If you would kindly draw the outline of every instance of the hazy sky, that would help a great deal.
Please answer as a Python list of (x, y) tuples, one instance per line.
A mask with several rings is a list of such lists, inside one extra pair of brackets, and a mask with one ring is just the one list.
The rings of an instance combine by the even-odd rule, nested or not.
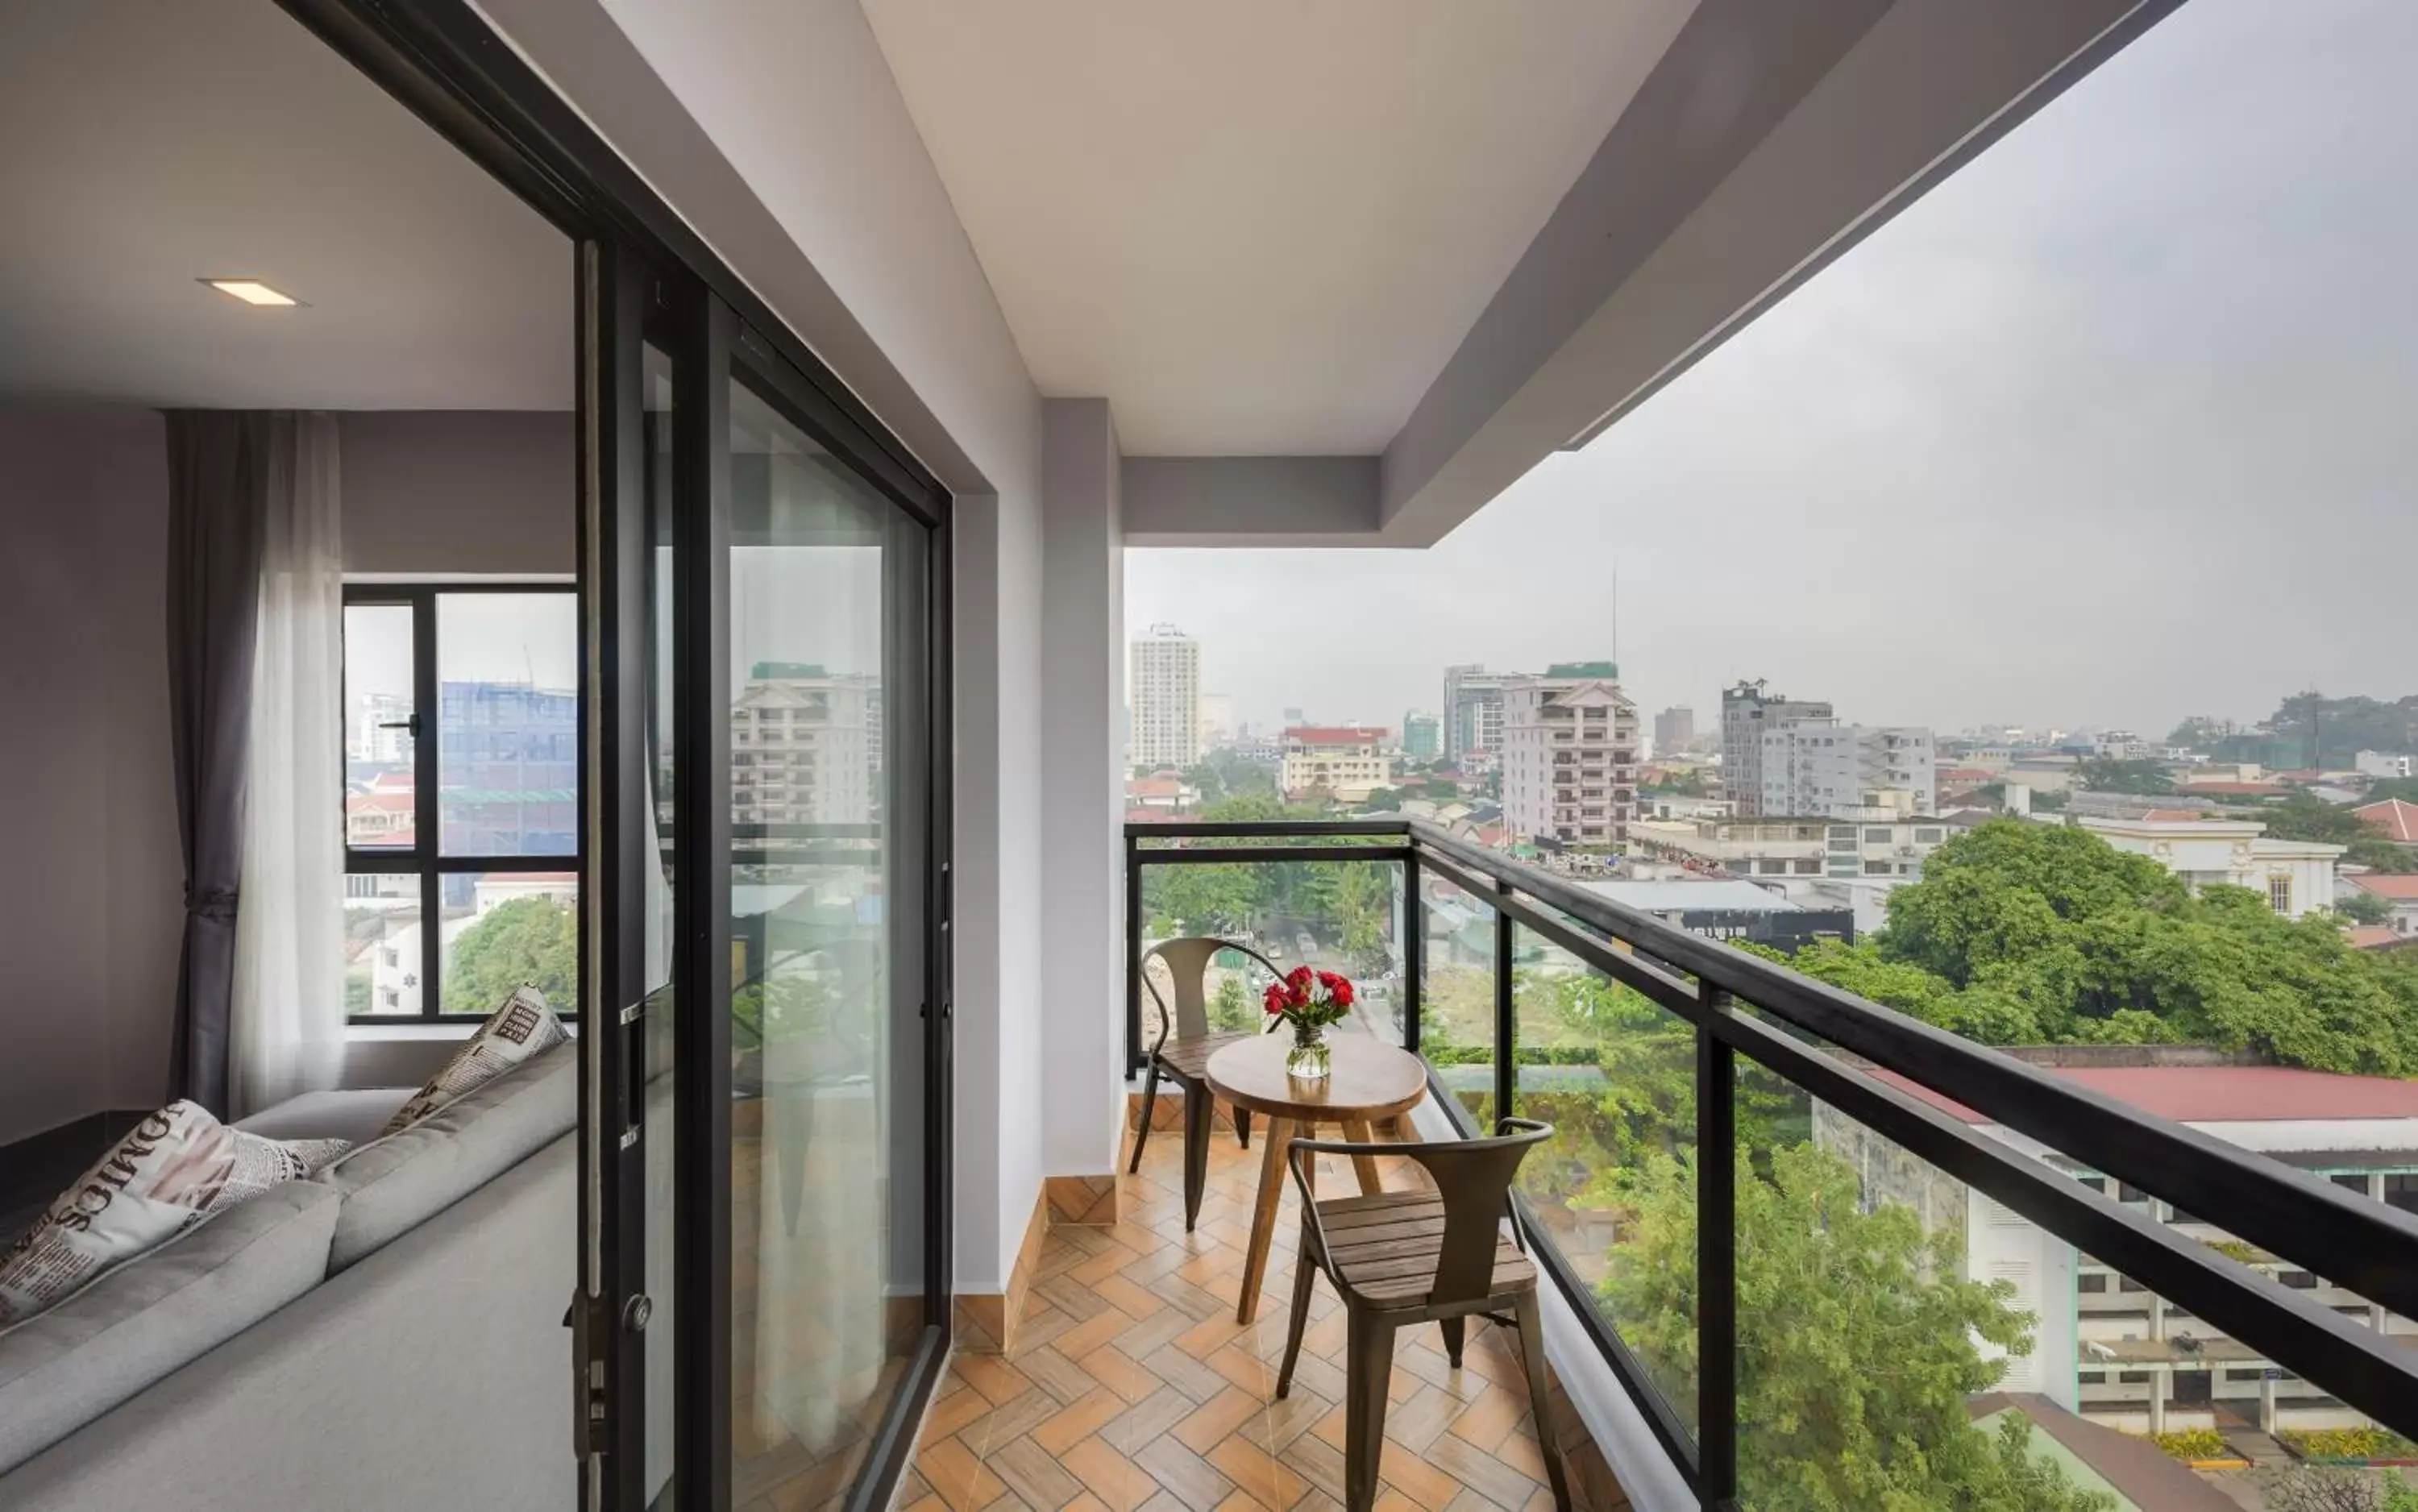
[(2165, 730), (2187, 712), (2258, 718), (2299, 687), (2389, 697), (2418, 691), (2418, 0), (2193, 0), (1579, 453), (1552, 457), (1431, 551), (1129, 551), (1127, 623), (1173, 622), (1203, 642), (1203, 684), (1256, 724), (1297, 705), (1317, 719), (1398, 723), (1405, 708), (1436, 709), (1447, 662), (1528, 669), (1612, 652), (1611, 574), (1619, 574), (1618, 649), (1630, 691), (1647, 710), (1691, 703), (1703, 723), (1725, 680), (1763, 676), (1792, 696), (1831, 698), (1845, 718), (1958, 728), (1982, 720)]

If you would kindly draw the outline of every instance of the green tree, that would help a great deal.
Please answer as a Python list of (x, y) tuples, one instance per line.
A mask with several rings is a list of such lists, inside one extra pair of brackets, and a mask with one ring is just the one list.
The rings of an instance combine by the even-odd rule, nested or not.
[(2377, 802), (2397, 798), (2406, 802), (2418, 802), (2418, 778), (2378, 779), (2371, 784), (2364, 798), (2363, 802)]
[(2349, 842), (2342, 861), (2384, 874), (2404, 874), (2418, 870), (2418, 853), (2378, 836), (2370, 835)]
[[(2033, 1318), (2011, 1306), (2012, 1285), (1962, 1279), (1961, 1234), (1948, 1228), (1927, 1234), (1912, 1208), (1888, 1201), (1866, 1211), (1853, 1167), (1809, 1143), (1771, 1151), (1767, 1174), (1740, 1149), (1736, 1178), (1740, 1504), (1767, 1512), (2112, 1512), (2113, 1499), (2075, 1488), (2052, 1465), (2028, 1452), (2028, 1425), (2012, 1416), (1996, 1438), (1969, 1424), (1966, 1398), (1997, 1382), (2004, 1364), (1982, 1358), (1977, 1337), (2014, 1355), (2029, 1352)], [(1614, 1179), (1630, 1218), (1599, 1296), (1664, 1390), (1685, 1399), (1697, 1375), (1694, 1156), (1652, 1153)]]
[(575, 909), (546, 897), (520, 897), (499, 904), (479, 918), (453, 941), (443, 992), (449, 1011), (489, 1012), (523, 985), (534, 985), (554, 1005), (576, 1004), (577, 931)]
[(2148, 760), (2121, 760), (2112, 757), (2095, 757), (2080, 762), (2076, 774), (2078, 784), (2090, 790), (2147, 795), (2166, 795), (2174, 792), (2175, 785), (2161, 764)]
[(1890, 893), (1889, 924), (1874, 939), (1852, 946), (1814, 945), (1790, 958), (1797, 970), (1985, 1043), (2204, 1043), (2261, 1051), (2284, 1062), (2332, 1071), (2418, 1075), (2418, 969), (2351, 950), (2331, 915), (2287, 921), (2247, 889), (2211, 886), (2196, 898), (2154, 860), (2119, 851), (2087, 831), (1997, 820), (1953, 839), (1927, 859), (1923, 879)]
[(2375, 835), (2349, 806), (2328, 802), (2299, 791), (2278, 802), (2266, 804), (2253, 812), (2233, 816), (2265, 823), (2267, 835), (2276, 838), (2349, 846)]
[(2337, 892), (2335, 910), (2357, 924), (2377, 925), (2388, 923), (2394, 910), (2390, 901), (2374, 893), (2354, 888), (2344, 888)]

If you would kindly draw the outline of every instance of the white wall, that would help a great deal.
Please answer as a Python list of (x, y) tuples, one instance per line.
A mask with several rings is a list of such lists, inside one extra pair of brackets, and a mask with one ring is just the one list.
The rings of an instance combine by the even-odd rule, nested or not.
[(168, 708), (165, 626), (167, 485), (163, 420), (154, 411), (128, 407), (65, 410), (0, 409), (0, 832), (8, 845), (0, 868), (0, 1144), (105, 1109), (150, 1109), (164, 1097), (181, 930), (181, 881)]
[(1050, 1175), (1095, 1175), (1117, 1169), (1124, 1096), (1121, 710), (1124, 706), (1122, 509), (1118, 439), (1108, 404), (1103, 399), (1054, 399), (1045, 405), (1044, 661), (1042, 710), (1049, 757), (1044, 773), (1042, 829), (1048, 839), (1042, 880), (1044, 961), (1049, 985), (1042, 1003), (1049, 1098), (1044, 1111), (1043, 1168)]

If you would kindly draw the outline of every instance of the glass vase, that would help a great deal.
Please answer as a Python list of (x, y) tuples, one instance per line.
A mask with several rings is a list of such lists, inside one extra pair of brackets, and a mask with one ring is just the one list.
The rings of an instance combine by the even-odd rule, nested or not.
[(1306, 1080), (1325, 1078), (1330, 1073), (1330, 1053), (1323, 1027), (1312, 1025), (1295, 1025), (1293, 1031), (1293, 1043), (1286, 1062), (1287, 1075), (1292, 1078)]

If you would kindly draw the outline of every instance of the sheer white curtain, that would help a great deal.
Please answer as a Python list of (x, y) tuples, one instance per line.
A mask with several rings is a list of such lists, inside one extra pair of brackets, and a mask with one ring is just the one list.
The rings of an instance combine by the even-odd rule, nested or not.
[(238, 1118), (306, 1091), (334, 1086), (341, 1073), (345, 1025), (343, 945), (342, 584), (340, 473), (336, 423), (332, 415), (279, 416), (278, 467), (272, 477), (266, 520), (251, 725), (251, 756), (230, 1028), (231, 1101)]

